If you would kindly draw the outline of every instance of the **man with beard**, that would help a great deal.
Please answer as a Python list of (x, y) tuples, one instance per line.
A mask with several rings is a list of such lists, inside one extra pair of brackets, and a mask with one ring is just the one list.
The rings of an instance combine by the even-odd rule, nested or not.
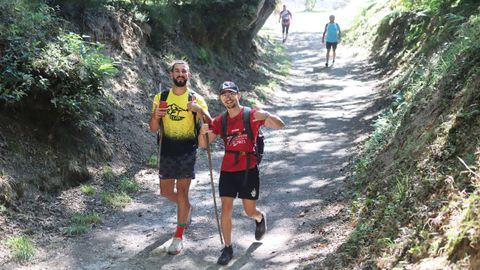
[[(256, 201), (259, 197), (259, 174), (254, 144), (259, 133), (261, 125), (271, 128), (277, 129), (285, 127), (283, 121), (277, 116), (263, 110), (247, 108), (239, 104), (240, 94), (238, 86), (234, 82), (227, 81), (221, 84), (219, 92), (220, 99), (228, 111), (221, 114), (212, 121), (210, 130), (207, 124), (202, 125), (199, 138), (199, 147), (204, 148), (218, 136), (222, 136), (225, 146), (225, 154), (222, 161), (219, 185), (222, 209), (221, 214), (221, 224), (225, 246), (217, 262), (221, 265), (227, 265), (233, 256), (233, 252), (231, 235), (232, 231), (232, 216), (234, 199), (238, 196), (242, 201), (244, 210), (247, 215), (255, 220), (255, 240), (261, 240), (266, 232), (267, 228), (265, 212), (260, 211), (256, 206)], [(249, 117), (251, 130), (253, 134), (253, 141), (248, 135), (244, 123), (244, 117)], [(207, 143), (205, 134), (209, 134)]]
[(168, 250), (169, 254), (174, 255), (179, 253), (183, 247), (183, 232), (190, 223), (192, 208), (188, 196), (191, 179), (195, 178), (194, 167), (196, 159), (197, 142), (196, 119), (203, 118), (206, 122), (211, 122), (211, 120), (205, 100), (186, 86), (191, 75), (187, 62), (178, 60), (172, 64), (170, 74), (174, 84), (172, 88), (165, 92), (159, 93), (154, 97), (149, 125), (152, 132), (162, 132), (159, 174), (160, 182), (160, 195), (175, 203), (177, 207), (177, 228)]

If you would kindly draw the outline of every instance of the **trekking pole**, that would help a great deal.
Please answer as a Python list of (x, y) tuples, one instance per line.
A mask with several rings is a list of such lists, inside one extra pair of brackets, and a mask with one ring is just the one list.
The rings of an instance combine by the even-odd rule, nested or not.
[(220, 225), (219, 218), (216, 201), (215, 189), (213, 175), (211, 152), (208, 133), (206, 135), (205, 133), (207, 144), (207, 152), (209, 167), (210, 175), (210, 179), (212, 191), (212, 195), (214, 204), (214, 209), (216, 221), (219, 233), (220, 239), (222, 246), (224, 243)]
[[(161, 148), (163, 133), (163, 122), (161, 118), (159, 128), (157, 132), (157, 171), (160, 178), (160, 166), (161, 152)], [(162, 86), (160, 82), (157, 88), (158, 88), (158, 92), (161, 96)]]

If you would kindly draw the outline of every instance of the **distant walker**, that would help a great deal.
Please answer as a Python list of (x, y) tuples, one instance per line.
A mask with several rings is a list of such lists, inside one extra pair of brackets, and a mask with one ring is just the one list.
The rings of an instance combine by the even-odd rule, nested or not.
[(282, 39), (283, 43), (285, 43), (288, 37), (288, 34), (290, 23), (292, 19), (292, 14), (288, 9), (287, 11), (286, 5), (283, 5), (283, 9), (280, 13), (279, 18), (279, 23), (281, 19), (282, 25)]
[(325, 66), (328, 67), (329, 65), (329, 58), (330, 50), (333, 48), (332, 66), (335, 63), (336, 51), (337, 46), (341, 39), (341, 31), (339, 26), (335, 21), (335, 16), (330, 14), (329, 18), (330, 22), (325, 25), (325, 29), (323, 33), (322, 40), (322, 44), (324, 44), (325, 42), (325, 38), (326, 36), (326, 47), (327, 51), (326, 56), (326, 61)]

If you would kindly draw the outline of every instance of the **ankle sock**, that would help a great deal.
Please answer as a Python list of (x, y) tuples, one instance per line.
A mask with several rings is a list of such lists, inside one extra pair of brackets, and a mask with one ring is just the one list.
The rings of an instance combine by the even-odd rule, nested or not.
[(178, 224), (175, 234), (175, 237), (182, 238), (183, 238), (183, 233), (185, 229), (186, 225), (187, 224)]

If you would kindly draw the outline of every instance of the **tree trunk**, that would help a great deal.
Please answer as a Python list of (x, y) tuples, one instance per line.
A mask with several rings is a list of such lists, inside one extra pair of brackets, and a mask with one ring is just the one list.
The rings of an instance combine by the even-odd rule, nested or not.
[(276, 3), (280, 0), (244, 0), (242, 1), (192, 1), (192, 3), (187, 5), (177, 5), (176, 7), (181, 15), (181, 31), (194, 41), (200, 47), (210, 48), (217, 52), (233, 52), (238, 49), (243, 50), (247, 50), (251, 48), (253, 39), (274, 10)]

